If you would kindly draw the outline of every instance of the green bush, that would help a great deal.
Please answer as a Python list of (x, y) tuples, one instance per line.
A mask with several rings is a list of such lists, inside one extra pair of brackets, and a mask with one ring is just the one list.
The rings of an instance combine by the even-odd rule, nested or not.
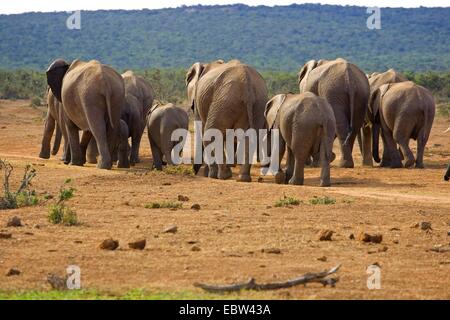
[(62, 204), (55, 204), (50, 206), (48, 220), (53, 224), (61, 224), (67, 226), (74, 226), (79, 224), (78, 219), (76, 212), (75, 212), (68, 207), (61, 203)]
[(301, 201), (297, 199), (292, 197), (288, 197), (284, 196), (284, 198), (279, 200), (275, 203), (275, 207), (281, 207), (296, 206), (300, 205), (302, 203)]
[(181, 202), (171, 201), (166, 201), (164, 202), (155, 202), (145, 205), (145, 208), (148, 209), (181, 209), (183, 205)]
[(309, 200), (309, 203), (313, 205), (333, 205), (336, 203), (336, 199), (328, 197), (329, 196), (320, 197), (314, 196), (313, 198)]

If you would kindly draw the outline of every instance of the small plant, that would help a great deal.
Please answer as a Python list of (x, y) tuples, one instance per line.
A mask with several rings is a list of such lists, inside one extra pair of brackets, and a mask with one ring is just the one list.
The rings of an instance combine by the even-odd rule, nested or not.
[(168, 166), (164, 168), (163, 172), (167, 174), (174, 175), (194, 176), (195, 174), (193, 168), (188, 166)]
[(309, 200), (309, 203), (312, 205), (331, 205), (336, 204), (336, 199), (328, 197), (329, 196), (320, 197), (314, 196), (313, 198)]
[(181, 202), (171, 201), (166, 201), (164, 202), (155, 202), (145, 205), (145, 208), (148, 209), (181, 209), (183, 205)]
[(50, 206), (49, 211), (48, 220), (53, 224), (61, 224), (67, 226), (72, 226), (79, 225), (78, 218), (76, 212), (69, 208), (65, 203), (69, 199), (73, 198), (75, 189), (72, 187), (65, 187), (71, 183), (71, 179), (66, 179), (63, 185), (59, 190), (58, 199), (57, 203)]
[(296, 206), (300, 205), (302, 202), (299, 200), (295, 198), (291, 197), (286, 197), (286, 195), (284, 195), (284, 198), (279, 200), (275, 203), (275, 207), (281, 207)]
[(4, 195), (0, 197), (0, 210), (5, 209), (15, 209), (21, 207), (35, 205), (39, 202), (34, 190), (30, 190), (31, 183), (32, 179), (37, 175), (36, 170), (30, 165), (26, 166), (22, 180), (16, 192), (12, 192), (10, 188), (10, 178), (12, 173), (14, 169), (12, 165), (5, 160), (0, 160), (0, 170), (4, 170), (3, 183)]

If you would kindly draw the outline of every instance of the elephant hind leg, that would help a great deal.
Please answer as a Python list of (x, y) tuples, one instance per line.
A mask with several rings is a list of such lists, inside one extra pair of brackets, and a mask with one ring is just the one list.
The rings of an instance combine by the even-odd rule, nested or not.
[(56, 127), (55, 138), (53, 148), (51, 154), (54, 156), (58, 153), (60, 146), (62, 138), (62, 133), (59, 125), (57, 124), (56, 123)]
[(151, 137), (149, 132), (148, 136), (152, 154), (153, 162), (153, 168), (160, 171), (163, 169), (163, 161), (162, 163), (163, 154), (159, 147), (156, 144)]
[(430, 134), (425, 134), (425, 128), (422, 128), (420, 132), (419, 133), (417, 141), (417, 147), (416, 164), (416, 168), (423, 169), (424, 167), (423, 157), (424, 158), (425, 147), (428, 141), (429, 135)]
[[(336, 123), (336, 130), (340, 145), (341, 151), (341, 158), (339, 166), (343, 168), (354, 168), (354, 163), (353, 159), (352, 154), (353, 147), (357, 136), (351, 136), (348, 141), (346, 141), (348, 137), (349, 127), (348, 123), (344, 122)], [(341, 118), (345, 118), (342, 115)]]
[(49, 114), (48, 113), (45, 123), (44, 128), (44, 132), (42, 140), (41, 150), (39, 156), (40, 158), (45, 159), (49, 159), (50, 157), (51, 141), (55, 127), (55, 119)]
[(249, 137), (245, 137), (245, 147), (244, 164), (241, 165), (240, 174), (238, 180), (238, 181), (243, 182), (250, 182), (252, 181), (251, 174), (251, 162), (254, 155), (249, 153), (251, 153), (250, 146), (250, 139)]
[[(400, 147), (401, 153), (405, 159), (406, 160), (405, 165), (406, 169), (412, 167), (415, 163), (415, 159), (413, 154), (409, 146), (409, 139), (405, 138), (402, 138), (398, 140), (397, 139), (395, 140), (398, 144)], [(400, 152), (397, 151), (398, 156), (399, 154), (399, 159), (401, 159), (401, 157)]]
[(70, 160), (71, 160), (70, 164), (76, 166), (83, 166), (85, 162), (85, 158), (82, 150), (80, 144), (79, 136), (79, 132), (78, 128), (71, 120), (67, 119), (66, 122), (67, 133), (70, 146)]

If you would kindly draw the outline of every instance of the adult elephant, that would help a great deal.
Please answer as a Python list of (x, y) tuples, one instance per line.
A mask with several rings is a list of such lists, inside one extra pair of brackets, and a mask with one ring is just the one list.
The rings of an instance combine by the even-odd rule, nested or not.
[(122, 76), (125, 86), (125, 97), (126, 103), (124, 109), (123, 109), (121, 118), (127, 123), (132, 141), (130, 160), (131, 165), (133, 165), (140, 162), (139, 155), (140, 142), (146, 125), (146, 117), (147, 113), (153, 104), (154, 96), (154, 92), (151, 84), (142, 77), (134, 74), (132, 71), (126, 71)]
[[(373, 157), (376, 162), (380, 162), (379, 155), (379, 137), (380, 127), (384, 145), (384, 151), (381, 166), (395, 168), (403, 167), (402, 159), (406, 157), (404, 167), (410, 167), (415, 164), (417, 168), (424, 168), (423, 160), (425, 147), (429, 137), (433, 123), (435, 114), (435, 103), (432, 94), (425, 88), (410, 81), (403, 82), (383, 85), (372, 94), (370, 100), (370, 107), (373, 113), (374, 121), (372, 130), (373, 132)], [(415, 159), (409, 145), (409, 139), (417, 140), (417, 154)], [(400, 151), (396, 146), (400, 145)]]
[(66, 61), (59, 59), (51, 64), (47, 71), (47, 81), (55, 97), (62, 103), (66, 116), (66, 126), (71, 152), (71, 164), (81, 166), (85, 163), (85, 151), (90, 140), (89, 134), (85, 134), (80, 144), (79, 135), (79, 129), (92, 134), (97, 143), (100, 156), (97, 167), (103, 169), (112, 169), (112, 154), (118, 150), (120, 139), (120, 119), (122, 108), (125, 102), (125, 91), (123, 78), (115, 70), (94, 60), (87, 62), (76, 60), (69, 65)]
[[(220, 60), (209, 63), (196, 63), (187, 71), (186, 80), (188, 99), (194, 111), (196, 120), (202, 121), (204, 131), (211, 129), (218, 129), (224, 138), (228, 129), (241, 129), (246, 130), (251, 128), (256, 130), (263, 129), (265, 125), (264, 110), (269, 97), (264, 79), (255, 69), (236, 60), (226, 63)], [(209, 166), (209, 178), (229, 179), (232, 175), (231, 169), (225, 164), (213, 164)], [(251, 182), (250, 169), (249, 139), (246, 138), (245, 160), (240, 172), (239, 181), (246, 182)], [(197, 164), (193, 167), (197, 174), (201, 166)], [(204, 142), (205, 149), (210, 142)]]
[(339, 58), (332, 61), (322, 60), (318, 61), (312, 60), (306, 63), (299, 72), (298, 79), (301, 93), (309, 91), (327, 100), (333, 109), (336, 120), (336, 130), (341, 147), (341, 156), (340, 167), (353, 168), (354, 164), (352, 153), (355, 140), (359, 131), (363, 125), (365, 116), (367, 111), (370, 92), (369, 84), (366, 75), (355, 65), (350, 63), (343, 59)]
[[(372, 143), (372, 124), (374, 121), (373, 111), (369, 103), (368, 111), (366, 117), (365, 122), (358, 137), (359, 143), (363, 157), (363, 164), (367, 166), (373, 166)], [(377, 90), (382, 86), (386, 84), (403, 82), (409, 80), (394, 69), (390, 69), (383, 73), (374, 73), (368, 76), (371, 94)]]
[[(45, 120), (44, 129), (40, 152), (39, 157), (43, 159), (50, 159), (50, 154), (55, 155), (59, 152), (60, 144), (63, 137), (64, 139), (64, 143), (67, 144), (67, 136), (65, 128), (65, 123), (63, 117), (63, 109), (62, 105), (54, 96), (51, 90), (47, 90), (47, 106), (48, 106), (46, 119)], [(55, 133), (55, 138), (53, 148), (51, 148), (51, 140), (54, 133)], [(62, 160), (66, 160), (66, 148), (64, 148), (64, 154)]]

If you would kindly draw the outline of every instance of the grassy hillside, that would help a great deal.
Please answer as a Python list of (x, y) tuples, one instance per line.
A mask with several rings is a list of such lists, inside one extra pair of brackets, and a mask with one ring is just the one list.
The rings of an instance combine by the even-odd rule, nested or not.
[(294, 72), (307, 60), (314, 58), (332, 58), (342, 56), (359, 65), (368, 72), (394, 67), (400, 70), (421, 71), (450, 71), (450, 8), (382, 9), (382, 30), (370, 30), (365, 26), (368, 15), (364, 7), (346, 6), (325, 6), (308, 4), (276, 7), (250, 7), (242, 5), (185, 7), (174, 9), (131, 11), (106, 11), (82, 12), (81, 30), (67, 30), (66, 25), (67, 13), (31, 13), (16, 15), (0, 15), (0, 68), (5, 69), (31, 68), (43, 71), (55, 57), (91, 59), (95, 58), (119, 68), (147, 69), (152, 68), (184, 68), (196, 61), (206, 61), (218, 58), (227, 59), (238, 58), (262, 70), (277, 70)]

